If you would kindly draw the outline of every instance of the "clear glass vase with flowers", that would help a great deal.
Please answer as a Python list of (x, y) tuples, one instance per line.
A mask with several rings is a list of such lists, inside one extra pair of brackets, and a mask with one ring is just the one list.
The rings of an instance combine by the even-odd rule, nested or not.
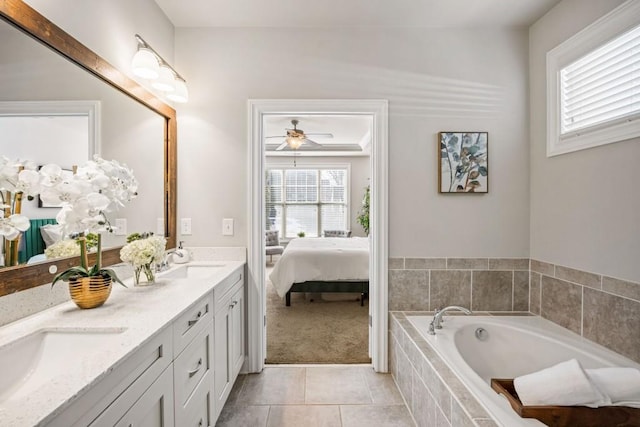
[(134, 269), (134, 279), (136, 286), (143, 283), (140, 279), (143, 271), (149, 284), (155, 282), (155, 264), (161, 262), (165, 256), (166, 240), (164, 237), (156, 236), (151, 232), (146, 232), (142, 233), (132, 233), (127, 238), (127, 244), (120, 250), (120, 256), (122, 261), (130, 263)]

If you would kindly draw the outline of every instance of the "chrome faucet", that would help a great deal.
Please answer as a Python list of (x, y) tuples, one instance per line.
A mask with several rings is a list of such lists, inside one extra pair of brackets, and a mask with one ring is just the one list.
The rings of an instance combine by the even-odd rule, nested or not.
[(160, 262), (156, 264), (156, 271), (158, 272), (162, 272), (168, 270), (170, 267), (169, 259), (169, 255), (176, 255), (183, 258), (184, 254), (175, 250), (168, 251), (170, 252), (165, 253), (163, 258)]
[(436, 309), (434, 317), (429, 326), (428, 334), (432, 335), (436, 335), (435, 329), (442, 329), (441, 322), (442, 324), (442, 318), (447, 311), (458, 311), (462, 312), (467, 315), (473, 314), (472, 312), (464, 307), (456, 306), (448, 306), (440, 310)]

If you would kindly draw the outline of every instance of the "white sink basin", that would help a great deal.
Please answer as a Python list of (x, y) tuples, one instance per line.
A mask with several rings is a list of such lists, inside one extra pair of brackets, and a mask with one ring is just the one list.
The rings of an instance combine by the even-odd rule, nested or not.
[(74, 329), (68, 328), (39, 330), (38, 331), (0, 347), (0, 403), (9, 400), (26, 396), (43, 386), (61, 373), (82, 369), (83, 360), (87, 359), (107, 346), (113, 345), (125, 328)]
[(182, 279), (186, 278), (201, 279), (210, 277), (214, 275), (219, 268), (224, 267), (224, 265), (219, 265), (209, 264), (207, 265), (187, 265), (178, 267), (173, 270), (161, 274), (161, 277), (165, 278), (174, 279)]

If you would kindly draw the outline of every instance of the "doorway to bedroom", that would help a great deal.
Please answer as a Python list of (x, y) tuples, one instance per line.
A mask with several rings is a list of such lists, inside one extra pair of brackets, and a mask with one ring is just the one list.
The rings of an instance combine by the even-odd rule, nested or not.
[(264, 289), (266, 297), (266, 364), (330, 363), (337, 364), (370, 363), (368, 318), (369, 314), (368, 288), (369, 284), (369, 199), (371, 166), (370, 159), (373, 119), (371, 115), (327, 113), (309, 114), (293, 113), (267, 115), (263, 117), (265, 157), (264, 215), (266, 267)]
[[(387, 343), (387, 100), (250, 100), (250, 114), (250, 198), (249, 203), (251, 223), (248, 263), (248, 362), (245, 371), (260, 372), (265, 363), (338, 363), (371, 362), (376, 372), (388, 371)], [(318, 268), (298, 256), (293, 257), (294, 272), (276, 271), (296, 246), (316, 244), (347, 246), (332, 252), (359, 251), (348, 246), (364, 246), (368, 263), (364, 275), (349, 279), (335, 259), (325, 261), (338, 276), (306, 278), (296, 276)], [(355, 137), (344, 136), (341, 123), (331, 124), (331, 120), (347, 122), (350, 118), (364, 123), (366, 130)], [(286, 291), (276, 282), (304, 284), (302, 289), (293, 284), (290, 307), (286, 305)], [(362, 225), (366, 223), (362, 204), (366, 197), (370, 197), (369, 236)], [(337, 306), (348, 306), (345, 311), (357, 319), (334, 313)], [(274, 231), (277, 236), (270, 251), (264, 243)], [(360, 351), (360, 359), (346, 359), (341, 355), (355, 353)], [(326, 349), (327, 359), (319, 359), (318, 351)], [(350, 337), (350, 330), (359, 331), (360, 338)], [(299, 351), (299, 359), (291, 359), (293, 349)], [(323, 237), (335, 232), (345, 237)], [(280, 350), (272, 346), (281, 337)], [(338, 319), (336, 324), (324, 326), (334, 318)], [(280, 278), (293, 274), (292, 280)], [(354, 261), (345, 264), (359, 264)]]

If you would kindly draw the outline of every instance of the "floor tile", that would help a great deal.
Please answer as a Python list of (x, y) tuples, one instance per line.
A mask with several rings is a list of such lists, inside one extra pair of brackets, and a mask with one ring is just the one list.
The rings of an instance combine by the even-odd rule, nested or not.
[(391, 374), (376, 373), (372, 368), (366, 367), (368, 368), (362, 368), (364, 378), (368, 387), (374, 404), (391, 405), (404, 404), (404, 401), (391, 375)]
[(415, 424), (405, 405), (347, 405), (340, 407), (342, 422), (342, 427), (414, 427)]
[(240, 393), (244, 385), (244, 381), (248, 375), (240, 374), (237, 378), (233, 386), (229, 396), (224, 406), (234, 406), (239, 404), (241, 405), (245, 403), (239, 399)]
[(301, 367), (267, 367), (259, 374), (249, 374), (245, 377), (243, 386), (238, 396), (238, 400), (249, 405), (292, 404), (303, 404), (305, 401), (305, 368)]
[(337, 427), (341, 426), (340, 411), (339, 406), (319, 405), (293, 405), (279, 406), (271, 406), (268, 420), (267, 427)]
[(216, 427), (238, 427), (242, 426), (251, 427), (266, 427), (270, 406), (231, 406), (225, 405), (216, 423)]
[(362, 369), (354, 367), (308, 367), (306, 374), (306, 388), (305, 392), (306, 396), (305, 403), (310, 404), (372, 404), (372, 399), (369, 390), (365, 381)]

